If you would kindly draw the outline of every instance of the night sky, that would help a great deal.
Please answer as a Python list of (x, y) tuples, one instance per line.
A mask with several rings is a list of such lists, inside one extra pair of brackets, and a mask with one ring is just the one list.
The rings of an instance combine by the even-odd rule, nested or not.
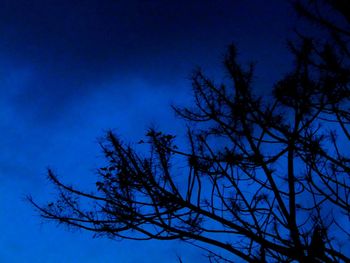
[(140, 0), (0, 0), (0, 114), (1, 118), (0, 157), (0, 223), (2, 231), (0, 238), (0, 262), (136, 262), (177, 262), (177, 255), (181, 256), (184, 262), (203, 262), (202, 251), (174, 242), (118, 242), (106, 239), (93, 239), (91, 234), (78, 231), (67, 231), (65, 227), (43, 221), (24, 198), (30, 193), (39, 203), (53, 197), (54, 190), (46, 178), (46, 167), (53, 168), (64, 182), (76, 184), (88, 188), (94, 187), (95, 169), (104, 162), (97, 141), (110, 128), (127, 141), (136, 141), (144, 135), (146, 129), (152, 125), (173, 133), (182, 133), (183, 127), (170, 108), (171, 104), (183, 105), (191, 102), (191, 89), (189, 77), (192, 70), (199, 66), (211, 77), (220, 80), (225, 77), (221, 63), (228, 44), (233, 43), (237, 45), (241, 62), (257, 62), (255, 87), (264, 93), (291, 65), (286, 43), (287, 38), (293, 36), (293, 28), (297, 20), (287, 1), (275, 0), (262, 1), (258, 0), (192, 0), (188, 1)]

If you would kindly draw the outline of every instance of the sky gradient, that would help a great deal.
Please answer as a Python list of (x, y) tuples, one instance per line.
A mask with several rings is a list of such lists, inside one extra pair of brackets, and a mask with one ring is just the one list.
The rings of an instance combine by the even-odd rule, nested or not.
[(269, 88), (291, 66), (285, 39), (291, 36), (296, 19), (287, 1), (273, 0), (263, 1), (221, 0), (217, 1), (197, 0), (186, 1), (136, 0), (36, 0), (32, 1), (16, 0), (0, 0), (0, 114), (1, 118), (0, 157), (0, 224), (3, 230), (0, 240), (0, 262), (126, 262), (177, 262), (176, 256), (180, 254), (185, 262), (203, 262), (202, 251), (173, 242), (117, 242), (105, 239), (93, 239), (91, 234), (77, 231), (66, 231), (65, 227), (43, 221), (24, 199), (28, 193), (41, 202), (47, 200), (55, 192), (46, 179), (46, 167), (52, 167), (65, 182), (88, 187), (94, 186), (95, 169), (104, 162), (97, 141), (107, 129), (112, 129), (128, 141), (137, 141), (151, 124), (174, 133), (181, 133), (183, 127), (170, 108), (171, 103), (182, 105), (191, 102), (190, 72), (199, 65), (209, 76), (219, 80), (224, 76), (221, 63), (227, 45), (233, 42), (237, 45), (242, 62), (257, 62), (255, 86), (262, 91)]

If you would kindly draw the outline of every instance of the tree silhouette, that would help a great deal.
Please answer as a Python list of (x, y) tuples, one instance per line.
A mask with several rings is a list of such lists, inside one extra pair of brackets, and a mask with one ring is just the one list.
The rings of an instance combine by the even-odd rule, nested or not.
[[(348, 153), (350, 138), (349, 84), (350, 78), (349, 58), (350, 14), (349, 1), (311, 1), (307, 4), (299, 2), (293, 4), (300, 15), (324, 29), (329, 37), (324, 42), (298, 33), (300, 41), (289, 44), (295, 60), (293, 69), (274, 86), (270, 96), (259, 97), (252, 87), (254, 65), (243, 67), (237, 60), (235, 47), (230, 45), (224, 63), (231, 82), (218, 85), (208, 78), (199, 69), (193, 74), (192, 81), (194, 104), (191, 108), (173, 107), (177, 114), (187, 122), (188, 149), (176, 145), (176, 136), (151, 129), (140, 143), (149, 146), (149, 155), (139, 154), (133, 146), (124, 143), (110, 131), (101, 145), (108, 164), (98, 170), (99, 179), (96, 193), (83, 192), (74, 187), (63, 184), (52, 171), (48, 172), (49, 178), (58, 189), (60, 195), (56, 201), (45, 206), (39, 205), (30, 198), (30, 202), (37, 208), (42, 217), (108, 237), (141, 240), (181, 240), (207, 250), (210, 262), (234, 262), (237, 258), (249, 262), (350, 262), (342, 245), (350, 236), (348, 224), (350, 215), (350, 160)], [(321, 14), (324, 7), (333, 9), (334, 13), (330, 18)], [(85, 206), (87, 200), (93, 201), (91, 206)]]

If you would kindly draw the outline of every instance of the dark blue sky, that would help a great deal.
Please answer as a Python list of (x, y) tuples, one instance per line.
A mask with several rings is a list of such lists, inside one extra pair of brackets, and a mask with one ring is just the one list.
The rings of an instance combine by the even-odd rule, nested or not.
[(163, 129), (181, 132), (181, 126), (168, 106), (172, 103), (181, 104), (190, 102), (191, 87), (188, 78), (194, 67), (201, 66), (211, 77), (222, 77), (220, 64), (227, 45), (232, 42), (237, 44), (242, 61), (254, 61), (258, 62), (255, 83), (257, 89), (268, 89), (290, 65), (285, 39), (291, 35), (296, 20), (287, 1), (273, 0), (263, 1), (255, 0), (179, 1), (143, 0), (32, 0), (0, 0), (0, 114), (1, 118), (0, 157), (0, 222), (3, 233), (0, 237), (0, 262), (174, 262), (177, 254), (182, 255), (185, 262), (202, 262), (201, 252), (191, 248), (185, 248), (176, 243), (151, 242), (145, 243), (125, 241), (115, 242), (104, 239), (92, 239), (91, 235), (78, 232), (68, 232), (52, 223), (44, 223), (24, 200), (24, 196), (30, 193), (39, 200), (45, 200), (54, 192), (45, 178), (45, 168), (50, 165), (65, 181), (86, 186), (94, 181), (94, 169), (103, 162), (97, 143), (97, 138), (102, 136), (107, 129), (113, 129), (125, 139), (134, 141), (143, 135), (146, 128), (152, 123)]

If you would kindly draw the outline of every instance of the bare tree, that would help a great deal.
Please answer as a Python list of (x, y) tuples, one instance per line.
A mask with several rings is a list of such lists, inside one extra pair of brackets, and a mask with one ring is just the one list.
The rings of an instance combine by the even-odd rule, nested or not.
[[(80, 191), (76, 188), (63, 184), (52, 171), (48, 172), (49, 178), (59, 190), (58, 200), (43, 207), (29, 198), (30, 202), (38, 209), (42, 217), (109, 237), (142, 240), (182, 240), (207, 251), (210, 262), (232, 262), (238, 258), (247, 262), (350, 262), (349, 256), (341, 245), (349, 239), (350, 195), (350, 160), (349, 156), (350, 130), (349, 91), (350, 71), (349, 64), (350, 8), (346, 8), (348, 1), (311, 1), (307, 4), (295, 3), (295, 7), (301, 15), (328, 31), (328, 41), (320, 41), (299, 34), (299, 42), (289, 44), (295, 58), (294, 69), (274, 86), (269, 97), (259, 97), (252, 89), (253, 65), (244, 67), (237, 62), (235, 46), (230, 46), (224, 61), (230, 82), (218, 85), (198, 70), (193, 74), (192, 83), (194, 98), (193, 108), (174, 108), (177, 114), (187, 122), (188, 150), (175, 144), (176, 136), (149, 129), (143, 144), (149, 145), (149, 154), (145, 156), (137, 152), (134, 146), (127, 145), (110, 131), (101, 145), (108, 164), (98, 170), (99, 180), (96, 184), (97, 192), (93, 194)], [(328, 4), (336, 14), (328, 18), (322, 14), (322, 9)], [(91, 206), (81, 205), (87, 200), (93, 201)]]

